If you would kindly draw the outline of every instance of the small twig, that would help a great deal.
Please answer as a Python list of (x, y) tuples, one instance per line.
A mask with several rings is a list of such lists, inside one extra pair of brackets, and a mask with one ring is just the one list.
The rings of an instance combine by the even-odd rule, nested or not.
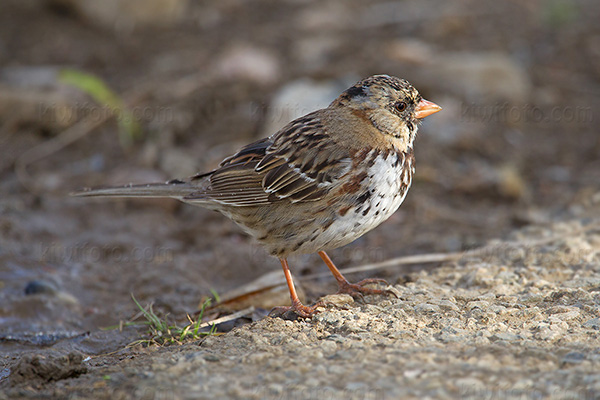
[[(454, 253), (433, 253), (399, 257), (376, 263), (372, 263), (359, 266), (340, 269), (343, 274), (348, 274), (383, 269), (402, 265), (431, 263), (452, 261), (456, 261), (464, 256), (465, 252), (458, 252)], [(332, 275), (328, 272), (323, 272), (303, 276), (298, 279), (301, 281), (312, 280)]]
[[(462, 259), (488, 254), (495, 251), (518, 247), (534, 247), (551, 243), (563, 239), (568, 236), (572, 236), (600, 228), (600, 221), (589, 224), (582, 228), (549, 237), (536, 240), (524, 241), (506, 241), (492, 244), (475, 249), (462, 252), (446, 253), (434, 253), (399, 257), (376, 263), (367, 264), (360, 266), (340, 269), (340, 272), (346, 274), (383, 269), (394, 267), (401, 265), (456, 261)], [(298, 278), (302, 281), (315, 279), (330, 276), (330, 274), (326, 272), (308, 275)]]
[(200, 329), (216, 325), (236, 319), (248, 314), (254, 312), (255, 308), (252, 306), (245, 309), (226, 316), (221, 317), (216, 319), (199, 324), (198, 327)]

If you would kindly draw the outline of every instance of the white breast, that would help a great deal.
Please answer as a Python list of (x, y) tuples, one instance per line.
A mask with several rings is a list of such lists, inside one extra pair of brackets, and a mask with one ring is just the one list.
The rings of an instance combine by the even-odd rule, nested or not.
[(413, 170), (412, 157), (407, 157), (402, 154), (391, 153), (386, 159), (378, 158), (368, 170), (368, 175), (365, 182), (368, 189), (363, 189), (363, 193), (359, 193), (359, 198), (368, 191), (369, 195), (364, 202), (357, 203), (355, 207), (351, 207), (345, 215), (339, 216), (327, 230), (322, 233), (318, 241), (325, 246), (330, 249), (342, 246), (351, 242), (373, 229), (389, 218), (399, 207), (404, 200), (411, 184)]

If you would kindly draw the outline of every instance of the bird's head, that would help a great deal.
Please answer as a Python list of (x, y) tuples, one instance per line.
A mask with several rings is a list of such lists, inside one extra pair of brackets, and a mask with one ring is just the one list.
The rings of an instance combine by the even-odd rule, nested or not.
[(434, 103), (423, 99), (417, 90), (406, 80), (386, 75), (375, 75), (360, 81), (345, 91), (333, 102), (331, 106), (349, 107), (355, 112), (365, 116), (383, 135), (390, 135), (402, 141), (404, 146), (412, 147), (420, 120), (425, 117), (441, 110), (441, 107)]

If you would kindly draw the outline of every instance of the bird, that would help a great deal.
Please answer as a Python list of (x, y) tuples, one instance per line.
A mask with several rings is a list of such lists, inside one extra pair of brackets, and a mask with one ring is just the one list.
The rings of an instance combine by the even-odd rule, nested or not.
[(441, 110), (440, 106), (423, 98), (407, 80), (387, 75), (374, 75), (361, 80), (343, 92), (327, 107), (307, 114), (292, 121), (272, 135), (249, 144), (225, 159), (214, 170), (199, 173), (186, 179), (174, 179), (164, 183), (132, 184), (117, 187), (89, 188), (76, 192), (76, 196), (139, 197), (166, 197), (219, 212), (233, 221), (280, 261), (290, 294), (291, 306), (276, 307), (278, 314), (289, 313), (301, 318), (311, 318), (323, 304), (304, 305), (298, 297), (287, 259), (292, 255), (318, 253), (331, 272), (339, 285), (339, 292), (361, 297), (365, 294), (384, 294), (390, 291), (364, 287), (368, 284), (386, 282), (372, 277), (352, 284), (341, 273), (326, 252), (347, 245), (387, 220), (402, 204), (411, 185), (415, 169), (414, 142), (421, 119)]

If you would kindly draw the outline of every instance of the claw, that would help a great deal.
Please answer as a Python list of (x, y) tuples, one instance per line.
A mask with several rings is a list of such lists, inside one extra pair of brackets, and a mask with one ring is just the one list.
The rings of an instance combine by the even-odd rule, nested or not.
[(287, 320), (296, 320), (298, 317), (308, 319), (312, 318), (313, 315), (321, 311), (317, 308), (325, 306), (324, 302), (320, 301), (311, 306), (304, 305), (299, 301), (293, 302), (292, 306), (281, 306), (273, 308), (269, 314), (270, 317), (280, 317)]
[(339, 289), (337, 293), (350, 295), (354, 298), (357, 298), (364, 301), (364, 297), (363, 294), (391, 294), (398, 298), (396, 294), (390, 290), (384, 290), (367, 288), (363, 287), (368, 284), (379, 283), (383, 283), (389, 286), (389, 283), (383, 279), (375, 278), (365, 279), (355, 284), (350, 284), (333, 263), (329, 257), (324, 251), (318, 253), (331, 271), (338, 283)]

